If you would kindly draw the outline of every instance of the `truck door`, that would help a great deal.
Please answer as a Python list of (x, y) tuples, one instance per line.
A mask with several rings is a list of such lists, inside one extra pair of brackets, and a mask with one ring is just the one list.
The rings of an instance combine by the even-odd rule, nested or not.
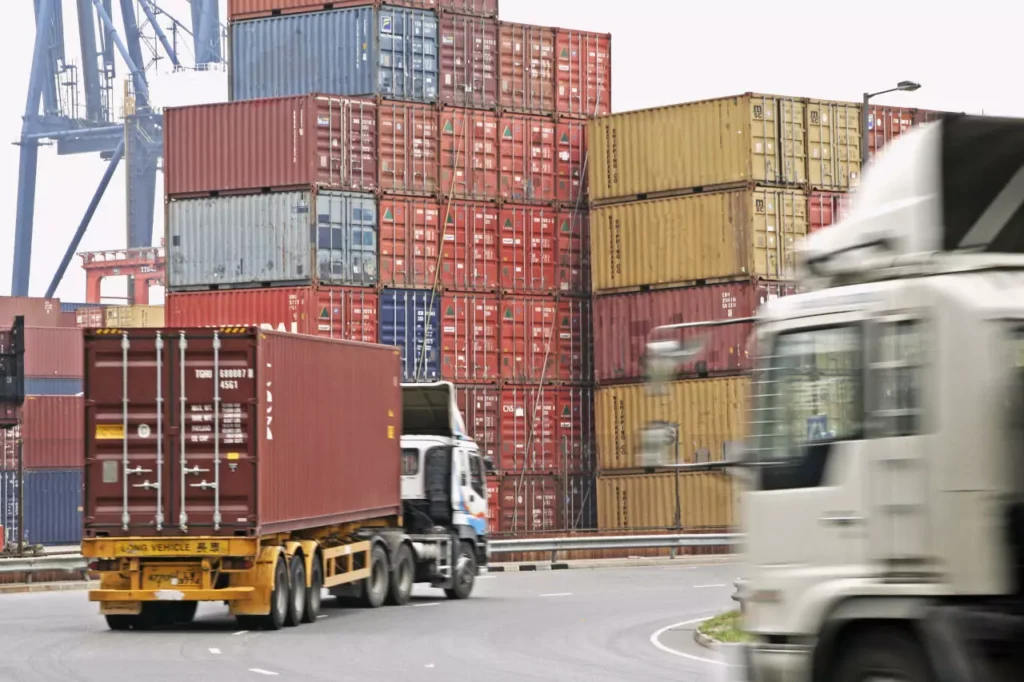
[[(455, 447), (454, 452), (454, 459), (452, 471), (453, 499), (456, 515), (456, 525), (469, 525), (479, 536), (486, 532), (487, 511), (485, 483), (482, 474), (482, 467), (478, 453), (467, 447)], [(474, 476), (472, 459), (476, 459), (476, 471), (480, 473), (480, 477)]]

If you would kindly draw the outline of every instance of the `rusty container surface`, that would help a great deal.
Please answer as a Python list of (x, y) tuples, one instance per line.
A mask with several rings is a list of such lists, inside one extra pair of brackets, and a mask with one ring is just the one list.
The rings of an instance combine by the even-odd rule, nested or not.
[[(25, 327), (25, 376), (35, 378), (79, 378), (83, 375), (82, 352), (82, 331), (74, 327)], [(0, 345), (6, 343), (0, 339)]]
[(443, 12), (446, 12), (494, 18), (498, 17), (499, 13), (499, 0), (437, 0), (437, 8)]
[(566, 475), (505, 473), (500, 478), (498, 500), (488, 502), (499, 507), (499, 526), (502, 533), (545, 532), (571, 530), (592, 527), (594, 497), (593, 490), (593, 476), (586, 474)]
[(500, 84), (499, 105), (501, 110), (542, 114), (555, 112), (557, 107), (556, 96), (556, 69), (555, 28), (507, 22), (499, 22), (499, 56)]
[(439, 189), (438, 179), (440, 155), (439, 144), (439, 115), (436, 108), (428, 105), (412, 103), (383, 101), (378, 104), (378, 143), (379, 187), (384, 193), (414, 195), (435, 195)]
[(590, 472), (595, 471), (594, 444), (594, 390), (588, 387), (520, 385), (504, 384), (501, 390), (500, 409), (500, 432), (499, 457), (494, 462), (503, 472)]
[(808, 194), (808, 234), (829, 226), (843, 219), (848, 212), (850, 196), (844, 193), (813, 191)]
[(511, 113), (502, 116), (499, 124), (500, 180), (500, 197), (506, 201), (524, 203), (553, 203), (556, 198), (556, 164), (557, 160), (556, 125), (551, 118)]
[(283, 332), (370, 343), (377, 342), (377, 313), (378, 295), (374, 290), (360, 287), (320, 287), (309, 286), (177, 293), (167, 293), (165, 299), (166, 318), (170, 327), (201, 327), (252, 326)]
[(862, 105), (845, 102), (817, 100), (811, 99), (805, 105), (806, 119), (808, 179), (811, 188), (838, 191), (851, 191), (859, 185), (861, 171), (861, 119)]
[(630, 291), (646, 286), (662, 288), (710, 281), (757, 277), (786, 280), (795, 279), (796, 246), (807, 234), (807, 198), (805, 192), (791, 189), (755, 187), (604, 206), (591, 210), (591, 239), (593, 287), (595, 292)]
[(444, 108), (441, 113), (441, 191), (443, 195), (467, 199), (492, 200), (499, 195), (499, 117), (492, 112), (454, 108)]
[[(235, 21), (274, 16), (322, 11), (326, 9), (337, 9), (380, 4), (379, 0), (333, 0), (329, 3), (322, 0), (228, 0), (228, 21)], [(387, 4), (418, 9), (431, 10), (438, 8), (438, 0), (388, 0)], [(454, 0), (441, 0), (441, 4), (449, 3)]]
[(556, 68), (557, 112), (582, 117), (590, 117), (607, 114), (611, 111), (611, 35), (558, 28), (556, 32)]
[(441, 362), (441, 378), (455, 382), (476, 383), (495, 383), (500, 379), (499, 356), (501, 337), (500, 302), (496, 296), (482, 293), (447, 293), (442, 297), (440, 314)]
[(377, 105), (371, 100), (330, 95), (306, 95), (171, 108), (165, 111), (165, 197), (206, 196), (210, 194), (272, 188), (308, 188), (314, 185), (332, 189), (354, 191), (375, 191), (377, 187)]
[(598, 530), (635, 529), (726, 530), (739, 522), (733, 482), (725, 472), (686, 472), (682, 473), (660, 473), (601, 476), (597, 478)]
[(439, 20), (439, 99), (442, 105), (484, 109), (493, 109), (497, 103), (498, 93), (498, 23), (495, 19), (448, 13), (443, 13)]
[(508, 295), (501, 299), (501, 380), (522, 384), (562, 382), (585, 383), (592, 381), (591, 334), (591, 302), (586, 299), (565, 298), (558, 300), (549, 297)]
[[(761, 305), (776, 297), (793, 293), (794, 285), (760, 280), (747, 280), (737, 282), (596, 297), (594, 301), (594, 354), (595, 380), (599, 382), (640, 382), (644, 380), (644, 354), (652, 331), (660, 326), (683, 322), (724, 321), (754, 316)], [(705, 339), (703, 354), (680, 368), (680, 375), (709, 375), (744, 372), (752, 368), (752, 357), (748, 355), (748, 342), (753, 331), (753, 323), (737, 323), (715, 327), (663, 332), (658, 338), (683, 340), (691, 338)]]
[(20, 315), (24, 317), (25, 326), (44, 327), (53, 327), (62, 326), (61, 303), (59, 299), (50, 299), (31, 297), (0, 296), (0, 327), (10, 327), (14, 322), (14, 317)]
[(589, 223), (587, 211), (561, 210), (540, 206), (505, 204), (501, 209), (499, 221), (500, 227), (501, 289), (507, 293), (559, 293), (589, 294)]
[(680, 464), (723, 460), (726, 449), (744, 438), (746, 416), (748, 379), (744, 377), (724, 377), (676, 381), (668, 385), (668, 394), (652, 400), (643, 383), (599, 388), (596, 392), (595, 407), (597, 429), (596, 438), (599, 468), (601, 472), (675, 463), (675, 453), (665, 453), (669, 461), (651, 462), (643, 460), (640, 445), (643, 429), (652, 422), (665, 422), (677, 424), (680, 432), (678, 457)]
[[(401, 403), (398, 354), (394, 348), (247, 328), (220, 336), (220, 350), (215, 349), (213, 329), (132, 329), (127, 350), (118, 335), (86, 334), (86, 385), (85, 536), (169, 536), (192, 535), (251, 536), (301, 530), (400, 514), (400, 463)], [(156, 481), (156, 441), (161, 443), (164, 456), (158, 488), (134, 486), (143, 478)], [(188, 476), (185, 467), (207, 470), (200, 477)], [(125, 473), (139, 466), (152, 472), (142, 476)], [(163, 529), (156, 528), (157, 510), (164, 512)], [(218, 487), (194, 487), (197, 477)], [(157, 350), (156, 338), (164, 338), (163, 349)]]
[(21, 437), (24, 469), (66, 469), (83, 467), (85, 457), (85, 439), (83, 419), (84, 405), (82, 396), (27, 396), (21, 411), (21, 425), (9, 430), (0, 430), (0, 468), (17, 469), (17, 439)]

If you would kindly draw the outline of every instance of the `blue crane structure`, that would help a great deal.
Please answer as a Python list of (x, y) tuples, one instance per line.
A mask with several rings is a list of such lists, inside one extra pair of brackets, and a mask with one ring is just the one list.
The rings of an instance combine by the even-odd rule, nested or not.
[[(176, 69), (182, 67), (179, 57), (179, 34), (190, 35), (195, 67), (223, 63), (219, 0), (190, 0), (191, 25), (178, 21), (155, 0), (75, 0), (82, 60), (76, 67), (65, 51), (64, 5), (61, 0), (34, 0), (36, 31), (27, 99), (20, 140), (20, 161), (11, 295), (29, 296), (29, 288), (39, 147), (43, 144), (55, 145), (57, 154), (97, 154), (110, 161), (45, 295), (51, 297), (59, 284), (120, 161), (124, 158), (127, 171), (127, 248), (152, 246), (156, 177), (163, 150), (163, 116), (151, 106), (146, 69), (165, 55)], [(133, 97), (127, 97), (123, 124), (116, 119), (114, 109), (115, 57), (118, 53), (130, 72)], [(119, 33), (113, 21), (118, 9), (124, 33)], [(161, 28), (161, 19), (169, 29)]]

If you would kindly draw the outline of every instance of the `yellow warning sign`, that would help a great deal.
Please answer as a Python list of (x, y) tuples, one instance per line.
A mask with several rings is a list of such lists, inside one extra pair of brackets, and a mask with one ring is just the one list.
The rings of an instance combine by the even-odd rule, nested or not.
[(119, 424), (114, 425), (110, 424), (102, 425), (97, 423), (95, 431), (95, 438), (98, 440), (124, 440), (124, 430), (123, 425)]

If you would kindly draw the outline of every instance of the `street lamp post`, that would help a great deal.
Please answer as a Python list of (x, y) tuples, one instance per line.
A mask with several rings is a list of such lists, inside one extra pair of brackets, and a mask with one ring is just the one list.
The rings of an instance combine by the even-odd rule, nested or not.
[(898, 91), (917, 91), (921, 86), (920, 84), (912, 81), (901, 81), (893, 88), (873, 93), (864, 93), (861, 120), (861, 155), (862, 175), (864, 166), (868, 163), (869, 153), (869, 135), (868, 131), (869, 111), (869, 101), (873, 98), (880, 95)]

